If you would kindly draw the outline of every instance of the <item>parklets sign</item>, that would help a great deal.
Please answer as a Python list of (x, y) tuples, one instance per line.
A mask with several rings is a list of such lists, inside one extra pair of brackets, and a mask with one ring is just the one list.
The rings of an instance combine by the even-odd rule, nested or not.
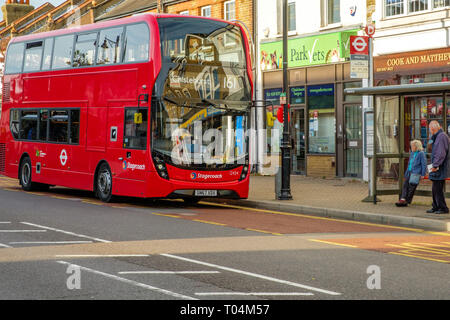
[[(340, 32), (295, 39), (288, 40), (288, 67), (300, 67), (314, 65), (319, 65), (344, 61), (350, 57), (350, 35), (356, 35), (358, 30), (352, 30), (350, 31)], [(283, 45), (282, 41), (275, 41), (277, 42), (261, 43), (261, 58), (260, 65), (262, 71), (266, 70), (281, 69), (283, 65)]]

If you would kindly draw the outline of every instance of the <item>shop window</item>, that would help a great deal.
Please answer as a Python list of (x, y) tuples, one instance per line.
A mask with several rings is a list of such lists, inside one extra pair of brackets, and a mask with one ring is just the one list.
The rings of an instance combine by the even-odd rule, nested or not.
[(135, 149), (146, 149), (147, 139), (148, 114), (147, 109), (141, 108), (126, 108), (125, 111), (124, 141), (123, 144), (124, 148)]
[[(344, 102), (349, 103), (360, 103), (362, 102), (362, 98), (360, 96), (352, 95), (344, 95)], [(358, 81), (354, 82), (350, 82), (344, 83), (344, 91), (345, 89), (354, 88), (360, 88), (362, 87), (362, 83), (361, 81)]]
[(334, 94), (334, 85), (332, 84), (325, 85), (309, 86), (307, 90), (308, 98), (309, 122), (309, 153), (335, 153), (335, 136), (336, 128)]
[(428, 126), (430, 121), (436, 120), (443, 126), (443, 101), (442, 97), (406, 97), (405, 100), (405, 139), (404, 137), (405, 152), (409, 152), (411, 140), (420, 140), (426, 151), (429, 137), (429, 131)]

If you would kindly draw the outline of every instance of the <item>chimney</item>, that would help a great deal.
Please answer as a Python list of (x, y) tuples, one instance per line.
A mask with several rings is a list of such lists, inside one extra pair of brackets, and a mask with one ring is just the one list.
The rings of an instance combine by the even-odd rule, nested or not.
[(7, 0), (6, 3), (1, 8), (3, 14), (4, 22), (5, 20), (7, 26), (11, 24), (15, 21), (21, 18), (30, 12), (34, 10), (34, 7), (30, 5), (30, 1), (28, 0)]

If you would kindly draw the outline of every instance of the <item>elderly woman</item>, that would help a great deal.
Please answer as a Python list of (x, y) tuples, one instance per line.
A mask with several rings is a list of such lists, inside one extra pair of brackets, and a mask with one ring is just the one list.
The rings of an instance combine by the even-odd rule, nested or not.
[(404, 181), (401, 195), (399, 200), (396, 204), (396, 206), (401, 207), (406, 206), (411, 203), (416, 189), (421, 179), (423, 179), (426, 173), (426, 159), (422, 144), (420, 140), (415, 140), (411, 142), (411, 151), (407, 169), (404, 176)]

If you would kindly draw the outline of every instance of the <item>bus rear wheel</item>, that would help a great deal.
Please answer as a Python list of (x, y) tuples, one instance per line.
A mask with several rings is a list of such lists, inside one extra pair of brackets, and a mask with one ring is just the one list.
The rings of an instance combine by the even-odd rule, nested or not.
[(96, 192), (99, 199), (104, 202), (111, 202), (112, 198), (112, 176), (111, 171), (108, 165), (109, 164), (103, 163), (99, 168), (96, 180)]

